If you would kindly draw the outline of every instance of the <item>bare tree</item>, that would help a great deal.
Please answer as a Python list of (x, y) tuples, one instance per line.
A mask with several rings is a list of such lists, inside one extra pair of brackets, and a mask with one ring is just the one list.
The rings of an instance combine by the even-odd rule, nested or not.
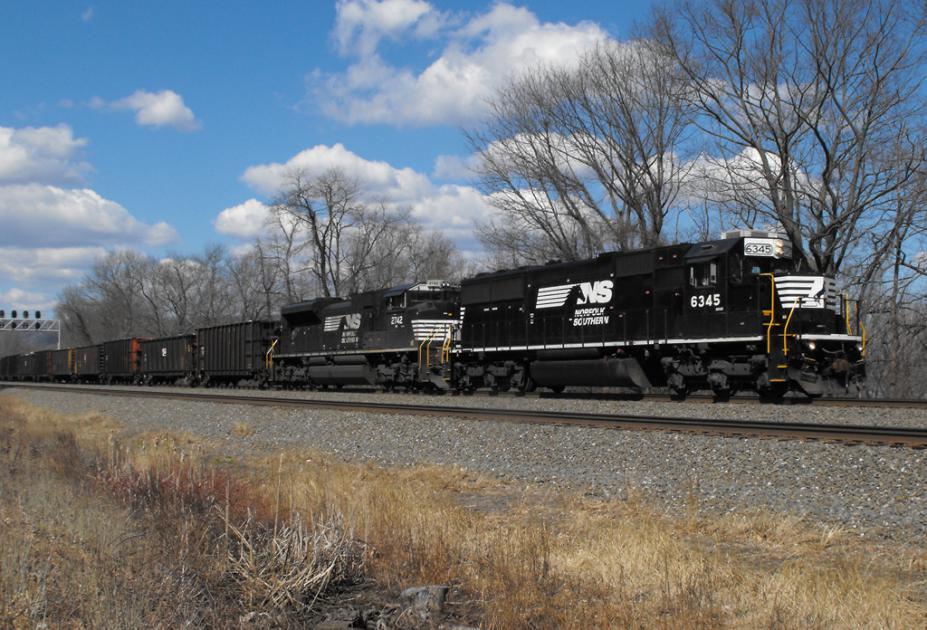
[(272, 253), (281, 280), (283, 285), (287, 302), (291, 303), (299, 301), (307, 290), (306, 284), (302, 279), (302, 274), (306, 271), (307, 263), (304, 259), (310, 242), (305, 238), (305, 223), (297, 218), (290, 210), (277, 204), (270, 217), (270, 236), (267, 240), (267, 250)]
[(811, 268), (832, 274), (853, 256), (862, 234), (871, 229), (918, 165), (910, 125), (921, 118), (923, 103), (919, 90), (922, 84), (924, 20), (923, 9), (887, 0), (717, 0), (702, 2), (685, 0), (666, 8), (658, 14), (653, 33), (668, 57), (672, 58), (689, 80), (689, 95), (697, 106), (699, 128), (715, 142), (720, 153), (703, 176), (714, 174), (714, 194), (747, 224), (771, 222), (785, 230), (797, 255)]
[(287, 177), (281, 197), (276, 205), (305, 226), (310, 243), (310, 270), (322, 295), (328, 297), (341, 294), (344, 277), (343, 268), (345, 261), (345, 232), (353, 225), (361, 208), (360, 196), (361, 190), (358, 181), (348, 176), (343, 170), (335, 168), (316, 176), (311, 176), (300, 170), (293, 171)]
[(398, 272), (400, 260), (416, 255), (410, 246), (409, 238), (413, 232), (407, 214), (390, 210), (382, 203), (366, 206), (360, 204), (354, 212), (352, 226), (348, 232), (345, 250), (345, 277), (343, 285), (349, 294), (365, 290), (383, 288), (401, 280)]
[(501, 217), (481, 229), (483, 241), (491, 250), (511, 246), (505, 255), (534, 259), (553, 256), (572, 260), (609, 247), (624, 249), (640, 245), (654, 245), (662, 241), (665, 222), (679, 193), (684, 173), (679, 155), (689, 118), (685, 81), (672, 64), (664, 63), (661, 50), (645, 39), (622, 44), (604, 43), (585, 55), (576, 68), (539, 68), (520, 76), (499, 91), (491, 102), (491, 117), (482, 128), (470, 131), (467, 136), (479, 159), (477, 176), (491, 203), (500, 210)]

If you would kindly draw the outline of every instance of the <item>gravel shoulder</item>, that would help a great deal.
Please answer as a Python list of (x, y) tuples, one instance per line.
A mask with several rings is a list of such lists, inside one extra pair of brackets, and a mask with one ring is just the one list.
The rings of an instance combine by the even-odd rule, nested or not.
[[(847, 446), (809, 442), (744, 439), (579, 427), (547, 426), (454, 418), (376, 414), (316, 409), (297, 409), (136, 398), (9, 388), (0, 392), (61, 413), (98, 412), (122, 421), (129, 432), (154, 430), (187, 431), (227, 443), (231, 454), (284, 447), (310, 447), (352, 460), (372, 460), (384, 465), (438, 464), (457, 466), (526, 482), (577, 487), (597, 495), (620, 498), (638, 492), (669, 511), (683, 513), (696, 496), (699, 508), (714, 513), (760, 509), (799, 515), (873, 536), (922, 543), (927, 530), (927, 451), (873, 446)], [(735, 417), (747, 412), (751, 418), (822, 422), (847, 420), (848, 415), (860, 422), (872, 422), (873, 409), (766, 407), (754, 405), (717, 405), (674, 403), (499, 398), (398, 396), (388, 395), (390, 401), (502, 408), (577, 409), (590, 412)], [(921, 410), (892, 409), (878, 412), (878, 421), (900, 425), (902, 419), (926, 425)], [(279, 393), (286, 396), (372, 399), (372, 395), (346, 392)], [(248, 423), (255, 431), (248, 437), (232, 435), (234, 423)]]

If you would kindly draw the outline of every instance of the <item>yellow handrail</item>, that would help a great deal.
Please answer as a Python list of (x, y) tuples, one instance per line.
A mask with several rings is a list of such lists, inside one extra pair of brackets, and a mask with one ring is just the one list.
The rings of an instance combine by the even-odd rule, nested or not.
[(273, 364), (273, 354), (275, 347), (278, 343), (278, 339), (274, 339), (271, 345), (265, 354), (265, 366), (267, 369), (271, 369)]
[(448, 363), (449, 359), (449, 353), (452, 345), (453, 335), (451, 326), (448, 326), (445, 339), (442, 345), (442, 349), (441, 358), (442, 364)]
[(845, 291), (844, 296), (844, 311), (846, 331), (849, 336), (853, 334), (852, 330), (849, 305), (849, 298), (847, 293)]
[(788, 331), (792, 317), (796, 308), (801, 304), (802, 298), (798, 297), (793, 304), (786, 321), (785, 326), (783, 333), (783, 354), (787, 356), (788, 354)]
[[(422, 355), (422, 349), (428, 344), (426, 350), (426, 354), (430, 347), (430, 342), (433, 336), (435, 331), (433, 329), (426, 338), (419, 344), (418, 355), (418, 367), (421, 372), (423, 366)], [(427, 361), (427, 353), (426, 355), (426, 363)]]
[(861, 345), (860, 352), (863, 359), (866, 355), (867, 343), (867, 335), (865, 327), (861, 319), (859, 323), (861, 331)]
[(771, 285), (771, 307), (768, 312), (770, 317), (769, 321), (765, 324), (767, 328), (767, 354), (771, 353), (772, 344), (771, 342), (772, 328), (777, 325), (775, 319), (775, 310), (776, 292), (775, 277), (773, 273), (762, 273), (761, 276), (769, 277)]

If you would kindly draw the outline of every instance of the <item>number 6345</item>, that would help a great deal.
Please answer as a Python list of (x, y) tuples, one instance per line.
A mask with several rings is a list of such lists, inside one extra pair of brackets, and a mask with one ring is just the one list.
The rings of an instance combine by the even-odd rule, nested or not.
[(710, 306), (720, 306), (721, 303), (720, 294), (718, 293), (711, 294), (693, 295), (690, 300), (690, 306), (694, 308)]

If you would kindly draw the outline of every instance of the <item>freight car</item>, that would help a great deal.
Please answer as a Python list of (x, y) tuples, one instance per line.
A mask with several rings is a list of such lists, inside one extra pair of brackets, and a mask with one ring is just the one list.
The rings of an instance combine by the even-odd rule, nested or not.
[(16, 376), (15, 366), (18, 356), (19, 355), (8, 355), (6, 356), (0, 357), (0, 378), (5, 381), (16, 381)]
[(59, 382), (66, 382), (72, 380), (75, 370), (75, 349), (62, 349), (60, 350), (51, 350), (49, 362), (49, 380)]
[(196, 337), (190, 334), (140, 341), (141, 365), (140, 381), (146, 384), (171, 384), (187, 386), (195, 385), (198, 380), (196, 372), (196, 357), (195, 353)]
[(217, 386), (262, 387), (266, 384), (271, 351), (273, 347), (274, 335), (277, 324), (272, 321), (249, 321), (201, 328), (196, 331), (197, 357), (197, 378), (203, 386)]
[(46, 380), (48, 371), (48, 351), (39, 351), (15, 356), (12, 366), (13, 372), (18, 380), (36, 382)]
[(141, 340), (137, 338), (129, 338), (106, 342), (102, 345), (103, 365), (101, 376), (101, 380), (108, 384), (115, 383), (135, 383), (140, 379), (141, 357)]
[(101, 345), (93, 345), (74, 349), (74, 378), (77, 382), (98, 382), (103, 368), (103, 354)]

